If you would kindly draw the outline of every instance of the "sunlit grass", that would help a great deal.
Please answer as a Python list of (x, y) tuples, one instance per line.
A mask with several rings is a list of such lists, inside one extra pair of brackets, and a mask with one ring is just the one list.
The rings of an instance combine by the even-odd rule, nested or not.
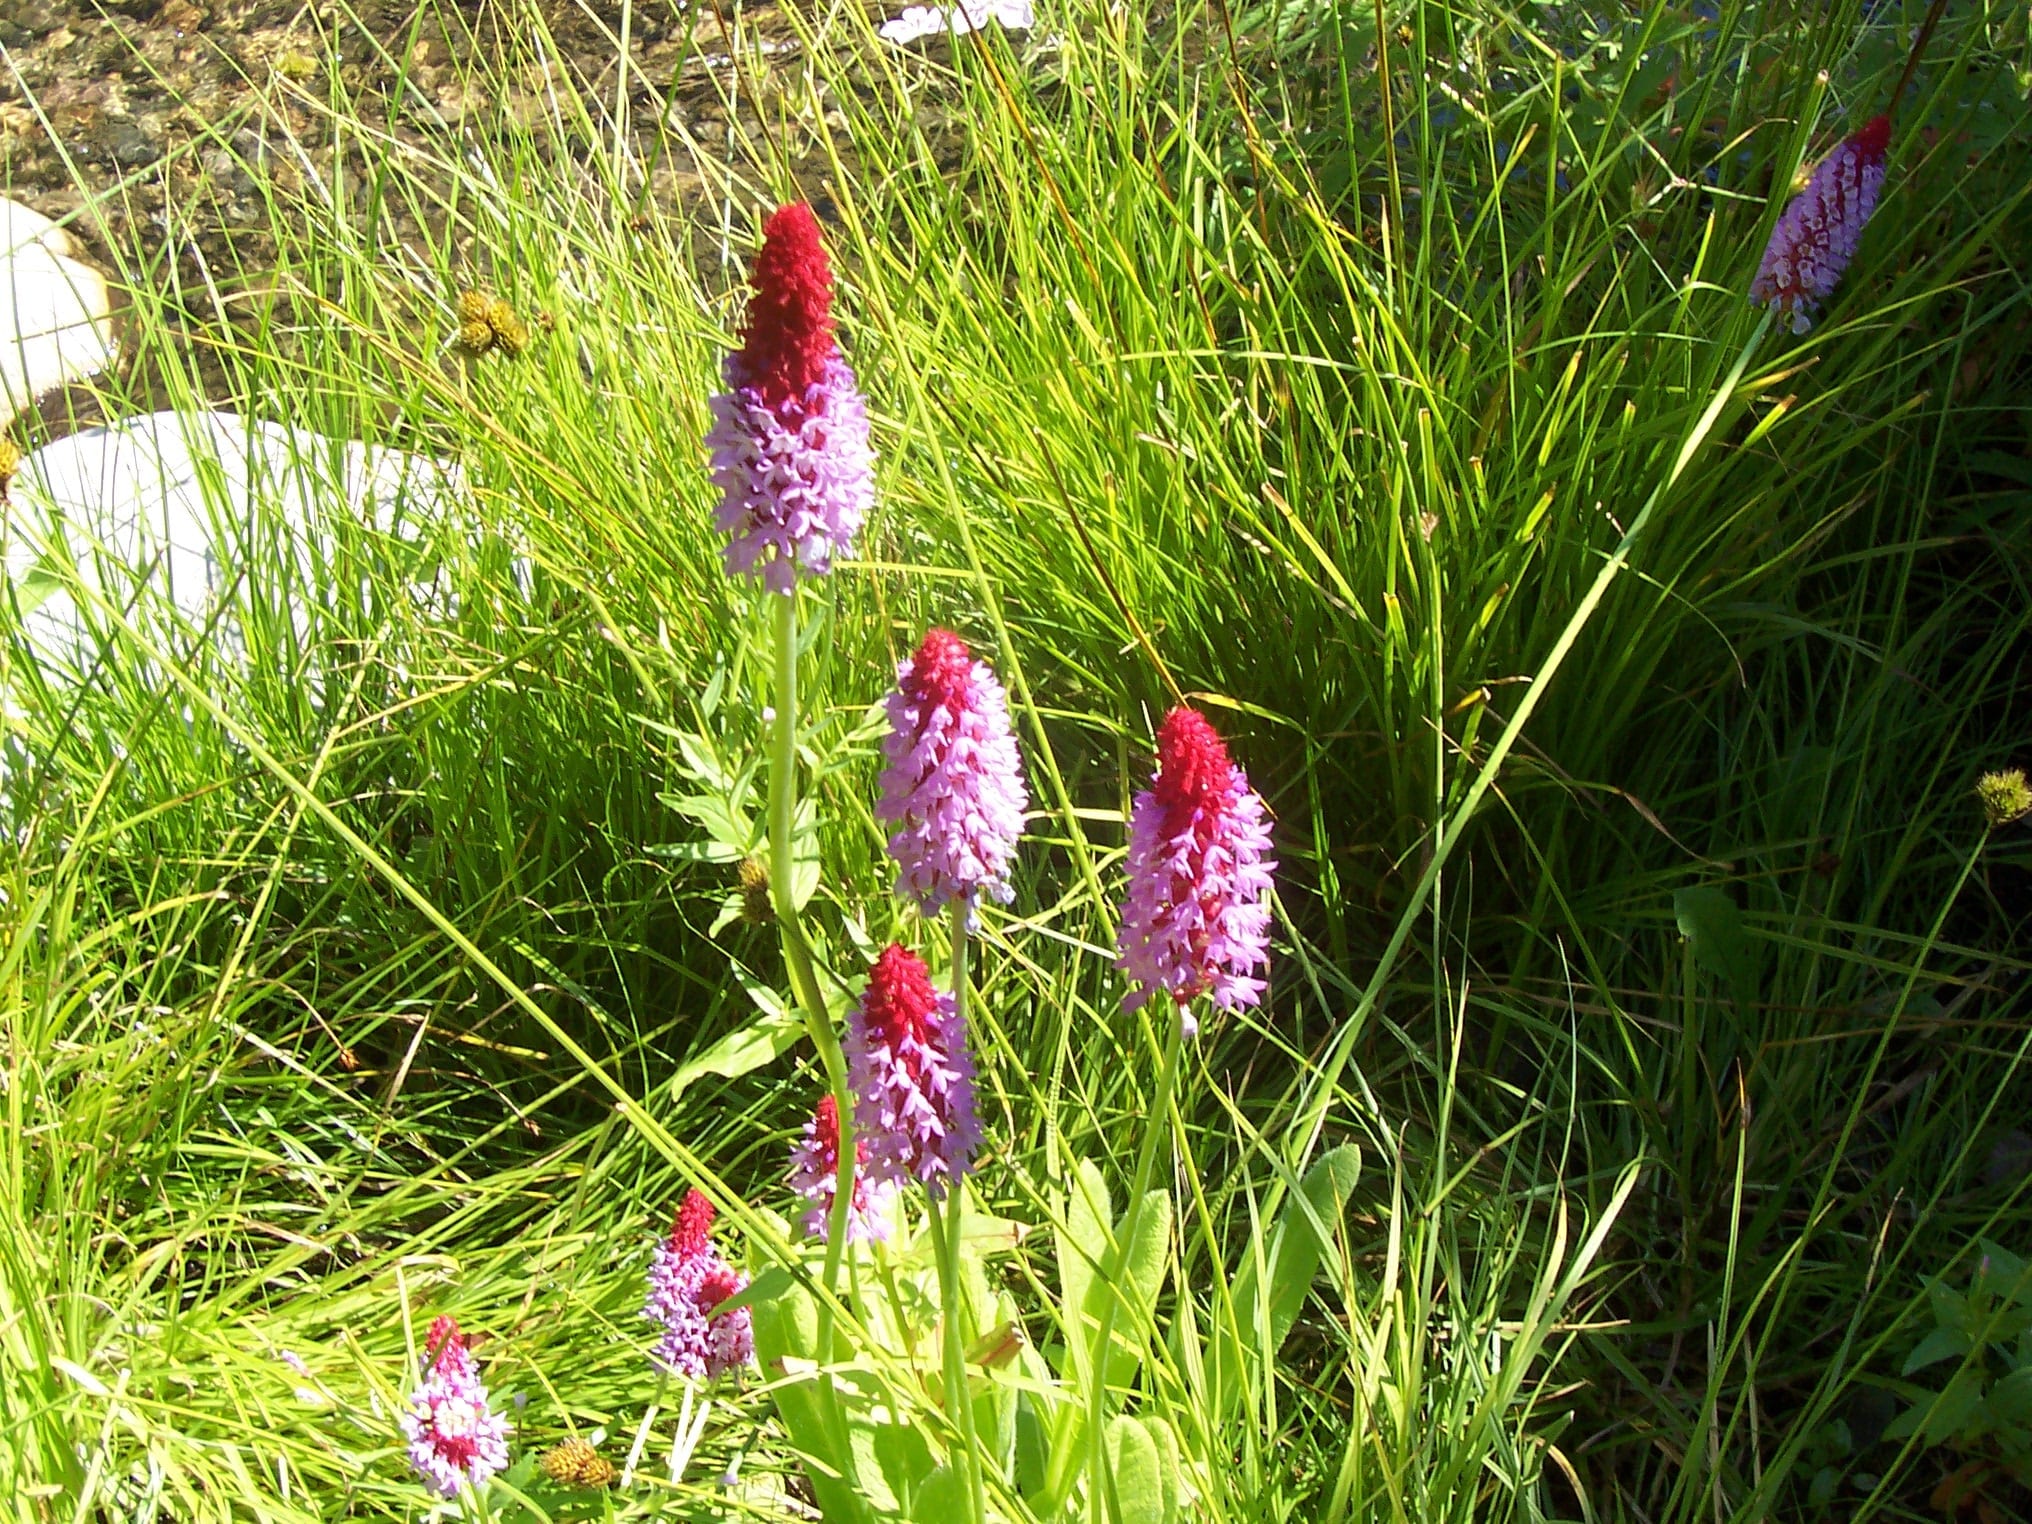
[[(1158, 714), (1183, 694), (1212, 712), (1276, 810), (1285, 871), (1278, 980), (1270, 1005), (1201, 1039), (1175, 1117), (1179, 1238), (1141, 1400), (1174, 1415), (1205, 1519), (1801, 1518), (1835, 1420), (1863, 1433), (1919, 1329), (1920, 1279), (2022, 1220), (2024, 834), (1985, 835), (1973, 779), (2023, 754), (2026, 155), (1990, 16), (1952, 19), (1902, 123), (1885, 204), (1833, 309), (1803, 341), (1766, 333), (1742, 294), (1788, 178), (1887, 90), (1904, 34), (1890, 13), (1700, 18), (1659, 7), (1632, 18), (1466, 11), (1049, 15), (1036, 38), (886, 50), (857, 11), (824, 14), (785, 51), (707, 36), (672, 81), (572, 74), (534, 16), (457, 50), (482, 110), (461, 132), (434, 128), (395, 45), (362, 89), (333, 72), (274, 81), (273, 146), (306, 172), (263, 181), (274, 256), (231, 272), (123, 251), (156, 405), (223, 405), (456, 460), (470, 498), (410, 539), (335, 520), (328, 561), (255, 564), (225, 609), (245, 657), (169, 609), (97, 604), (84, 670), (41, 684), (18, 638), (0, 676), (14, 702), (0, 1299), (0, 1488), (27, 1517), (420, 1516), (393, 1419), (428, 1316), (456, 1311), (523, 1446), (604, 1428), (616, 1458), (656, 1391), (638, 1306), (648, 1243), (694, 1178), (723, 1195), (758, 1266), (779, 1250), (787, 1142), (817, 1087), (801, 1047), (737, 1076), (671, 1077), (730, 1033), (780, 1031), (768, 929), (712, 926), (736, 880), (678, 799), (739, 793), (767, 703), (760, 610), (721, 574), (699, 441), (759, 209), (794, 194), (819, 203), (843, 271), (843, 341), (872, 396), (884, 502), (807, 655), (825, 875), (813, 919), (842, 977), (891, 933), (938, 946), (886, 899), (867, 712), (928, 619), (959, 627), (1008, 680), (1037, 807), (1012, 909), (985, 916), (979, 1006), (990, 1141), (982, 1204), (1042, 1227), (1079, 1156), (1127, 1176), (1156, 1064), (1108, 966), (1122, 817)], [(1282, 1361), (1229, 1388), (1207, 1364), (1261, 1234), (1309, 1160), (1346, 1141), (1364, 1160), (1338, 1242)], [(679, 1502), (704, 1509), (735, 1453), (762, 1514), (784, 1448), (755, 1389), (722, 1395)], [(1947, 1466), (1911, 1446), (1858, 1444), (1837, 1479), (1843, 1509), (1923, 1496)], [(535, 331), (527, 354), (465, 362), (449, 347), (465, 287), (497, 291)], [(673, 1501), (655, 1466), (613, 1513), (646, 1518)], [(455, 616), (408, 595), (432, 576), (458, 595)], [(1023, 1260), (1049, 1285), (1050, 1233)]]

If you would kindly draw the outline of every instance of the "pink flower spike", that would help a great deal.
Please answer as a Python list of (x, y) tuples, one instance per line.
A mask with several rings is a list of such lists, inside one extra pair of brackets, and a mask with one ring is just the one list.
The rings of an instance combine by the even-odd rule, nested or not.
[(1863, 230), (1876, 207), (1884, 180), (1890, 133), (1890, 117), (1879, 114), (1840, 143), (1815, 166), (1805, 188), (1789, 203), (1774, 229), (1750, 289), (1751, 300), (1768, 305), (1780, 318), (1788, 315), (1793, 333), (1804, 333), (1811, 325), (1811, 313), (1830, 297), (1855, 256)]
[(1133, 1011), (1159, 989), (1175, 998), (1185, 1035), (1192, 1036), (1198, 1026), (1186, 1003), (1203, 992), (1222, 1010), (1257, 1004), (1266, 985), (1254, 972), (1268, 965), (1269, 892), (1275, 867), (1263, 803), (1202, 714), (1183, 706), (1168, 713), (1158, 736), (1158, 772), (1152, 788), (1137, 794), (1132, 811), (1127, 869), (1129, 883), (1117, 940), (1117, 965), (1136, 982), (1123, 1004)]
[(765, 224), (764, 245), (752, 271), (753, 291), (741, 348), (728, 356), (723, 369), (727, 389), (709, 400), (713, 424), (707, 436), (713, 481), (723, 494), (715, 525), (730, 538), (723, 554), (728, 574), (759, 576), (772, 591), (790, 593), (799, 574), (827, 575), (833, 556), (849, 549), (874, 501), (873, 464), (865, 402), (834, 338), (831, 314), (832, 273), (810, 208), (800, 203), (780, 207)]
[(493, 1413), (456, 1320), (442, 1315), (434, 1321), (428, 1334), (424, 1377), (400, 1420), (412, 1466), (421, 1480), (442, 1498), (455, 1498), (464, 1484), (477, 1488), (508, 1465), (505, 1418)]
[(688, 1192), (667, 1238), (654, 1249), (643, 1315), (663, 1328), (652, 1357), (667, 1369), (691, 1379), (708, 1379), (753, 1362), (752, 1318), (746, 1307), (715, 1315), (718, 1305), (747, 1287), (748, 1278), (725, 1263), (709, 1237), (716, 1212), (708, 1198), (694, 1188)]
[(951, 996), (936, 992), (921, 958), (894, 943), (877, 958), (860, 1006), (851, 1018), (846, 1044), (850, 1084), (854, 1092), (856, 1136), (866, 1141), (866, 1169), (871, 1181), (922, 1180), (934, 1198), (942, 1197), (949, 1183), (967, 1175), (981, 1136), (975, 1109), (974, 1070), (962, 1023)]
[(881, 776), (877, 818), (897, 827), (887, 844), (899, 867), (897, 891), (931, 914), (952, 901), (965, 904), (970, 914), (983, 892), (1006, 904), (1012, 897), (1009, 873), (1028, 800), (1004, 691), (988, 663), (974, 660), (965, 643), (949, 630), (929, 629), (916, 653), (898, 667), (898, 685), (885, 701), (891, 729), (883, 745), (888, 765)]
[[(805, 1126), (802, 1141), (793, 1147), (790, 1187), (812, 1205), (800, 1222), (808, 1237), (823, 1239), (828, 1233), (837, 1191), (839, 1124), (837, 1102), (830, 1093), (821, 1097), (813, 1116)], [(897, 1188), (893, 1180), (874, 1180), (866, 1166), (869, 1152), (866, 1135), (857, 1135), (852, 1203), (848, 1215), (848, 1242), (888, 1241), (892, 1235)]]

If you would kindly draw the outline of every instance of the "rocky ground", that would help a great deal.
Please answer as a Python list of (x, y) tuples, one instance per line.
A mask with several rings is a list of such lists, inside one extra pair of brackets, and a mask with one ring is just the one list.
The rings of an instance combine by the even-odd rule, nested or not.
[[(511, 8), (477, 0), (420, 9), (406, 0), (369, 0), (344, 8), (283, 0), (9, 0), (0, 17), (0, 192), (58, 218), (87, 206), (82, 232), (108, 243), (157, 220), (172, 203), (207, 238), (206, 208), (224, 228), (251, 228), (260, 218), (243, 171), (263, 168), (278, 128), (307, 128), (313, 105), (335, 85), (356, 101), (369, 102), (406, 83), (402, 116), (454, 127), (491, 107), (534, 109), (534, 92), (509, 89), (497, 100), (474, 88), (467, 61), (478, 49), (498, 58), (516, 42)], [(708, 2), (695, 17), (652, 1), (632, 7), (630, 49), (642, 104), (673, 100), (694, 119), (713, 115), (722, 90), (712, 77), (714, 51), (727, 49), (720, 8)], [(611, 95), (621, 17), (620, 0), (542, 0), (540, 8), (559, 63)], [(792, 44), (768, 8), (750, 8), (737, 22), (747, 37)], [(210, 144), (206, 126), (227, 131), (237, 155)]]
[[(65, 223), (81, 254), (124, 281), (247, 282), (272, 266), (270, 189), (288, 194), (333, 168), (318, 125), (335, 95), (400, 136), (479, 139), (539, 120), (561, 69), (595, 100), (613, 100), (621, 0), (446, 0), (422, 7), (399, 0), (0, 0), (0, 194)], [(726, 140), (730, 29), (738, 33), (743, 57), (785, 59), (798, 42), (770, 4), (734, 11), (735, 0), (637, 0), (628, 14), (632, 129), (658, 137), (649, 192), (669, 209), (703, 184), (692, 144)], [(51, 436), (92, 420), (94, 399), (75, 395), (46, 399), (41, 413)], [(145, 378), (129, 376), (122, 390), (136, 403), (150, 392)], [(757, 125), (741, 111), (733, 136)], [(532, 8), (548, 39), (527, 23)]]

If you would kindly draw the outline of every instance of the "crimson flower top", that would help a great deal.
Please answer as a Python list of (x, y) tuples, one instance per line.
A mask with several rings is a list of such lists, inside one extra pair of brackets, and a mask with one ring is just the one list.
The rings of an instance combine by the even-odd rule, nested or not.
[(455, 1318), (441, 1313), (433, 1321), (426, 1336), (426, 1365), (442, 1371), (471, 1370), (471, 1357), (464, 1337), (459, 1329)]
[(928, 1042), (938, 1010), (938, 996), (923, 960), (898, 944), (891, 944), (877, 957), (864, 996), (861, 1015), (866, 1031), (895, 1050), (903, 1047), (906, 1042)]
[(676, 1214), (667, 1242), (673, 1253), (684, 1259), (690, 1259), (706, 1251), (710, 1242), (710, 1233), (716, 1217), (716, 1209), (711, 1201), (694, 1187), (688, 1191)]
[(820, 380), (835, 347), (831, 309), (834, 277), (810, 206), (795, 202), (781, 207), (765, 222), (763, 247), (750, 274), (753, 290), (738, 358), (743, 380), (769, 404), (803, 398), (808, 388)]

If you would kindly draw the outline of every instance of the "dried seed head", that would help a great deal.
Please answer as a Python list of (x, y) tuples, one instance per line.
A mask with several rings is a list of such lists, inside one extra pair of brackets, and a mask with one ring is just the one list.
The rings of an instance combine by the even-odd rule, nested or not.
[(18, 447), (9, 439), (0, 436), (0, 501), (6, 501), (11, 483), (20, 466), (22, 457)]
[(739, 883), (743, 899), (742, 918), (751, 924), (763, 924), (773, 919), (774, 911), (770, 888), (770, 876), (767, 864), (760, 858), (752, 855), (742, 859), (739, 868)]
[(612, 1464), (599, 1454), (591, 1444), (580, 1438), (570, 1438), (543, 1453), (539, 1463), (543, 1473), (553, 1481), (566, 1486), (590, 1489), (604, 1488), (614, 1482), (616, 1471)]
[(485, 320), (501, 350), (511, 357), (519, 355), (528, 347), (529, 331), (505, 299), (495, 298), (488, 303)]
[(1989, 825), (1994, 828), (2009, 824), (2032, 813), (2032, 788), (2023, 769), (2014, 768), (1985, 774), (1979, 778), (1975, 791)]
[(488, 311), (492, 298), (485, 292), (473, 289), (462, 289), (457, 293), (456, 308), (461, 324), (487, 321)]
[(494, 330), (483, 320), (461, 322), (457, 342), (460, 348), (473, 356), (482, 355), (493, 346), (495, 339)]

